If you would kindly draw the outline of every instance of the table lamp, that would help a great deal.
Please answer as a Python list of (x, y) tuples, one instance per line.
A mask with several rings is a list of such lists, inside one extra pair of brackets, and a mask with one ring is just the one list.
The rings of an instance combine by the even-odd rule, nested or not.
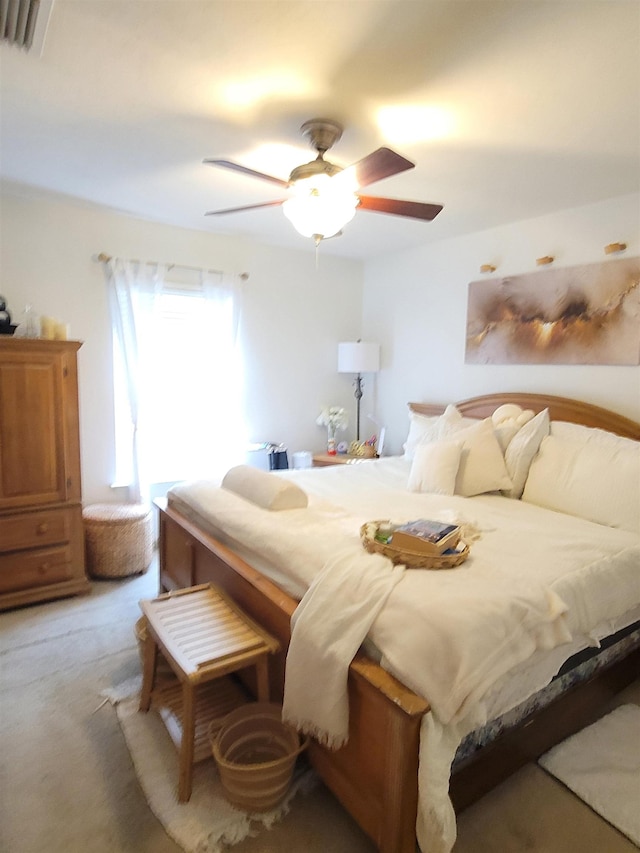
[(379, 369), (379, 363), (380, 349), (379, 344), (366, 342), (359, 340), (355, 342), (343, 342), (338, 344), (338, 372), (357, 374), (354, 382), (357, 411), (356, 422), (356, 440), (360, 442), (360, 404), (363, 393), (362, 389), (363, 385), (362, 374), (367, 373), (376, 373)]

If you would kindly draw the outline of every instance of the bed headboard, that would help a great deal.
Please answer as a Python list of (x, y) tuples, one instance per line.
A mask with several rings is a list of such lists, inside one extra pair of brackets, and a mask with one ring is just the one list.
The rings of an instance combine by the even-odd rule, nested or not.
[[(548, 407), (551, 420), (561, 420), (605, 430), (640, 441), (640, 423), (602, 407), (565, 397), (530, 393), (509, 392), (491, 394), (470, 398), (454, 404), (465, 417), (488, 418), (498, 406), (508, 403), (514, 403), (525, 409), (531, 409), (538, 412)], [(441, 414), (446, 406), (411, 402), (408, 407), (414, 412), (429, 416)]]

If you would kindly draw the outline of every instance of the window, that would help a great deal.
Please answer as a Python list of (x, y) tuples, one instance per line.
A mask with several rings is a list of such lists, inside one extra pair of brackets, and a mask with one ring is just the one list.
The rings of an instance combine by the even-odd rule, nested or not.
[(236, 340), (238, 297), (236, 289), (223, 281), (222, 275), (173, 267), (169, 272), (156, 265), (117, 261), (109, 260), (114, 340), (114, 377), (116, 433), (116, 482), (129, 483), (142, 499), (148, 499), (151, 484), (218, 476), (245, 458), (246, 434), (241, 418), (242, 368)]

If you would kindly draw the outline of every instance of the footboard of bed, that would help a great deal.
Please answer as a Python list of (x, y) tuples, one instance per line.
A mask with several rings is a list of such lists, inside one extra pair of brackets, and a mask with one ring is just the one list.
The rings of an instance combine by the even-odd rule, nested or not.
[[(418, 799), (417, 780), (421, 717), (430, 709), (426, 701), (412, 692), (364, 655), (358, 655), (351, 664), (348, 683), (350, 718), (349, 740), (345, 747), (333, 752), (313, 741), (307, 751), (310, 761), (328, 787), (382, 853), (416, 853), (415, 830)], [(160, 583), (164, 591), (210, 582), (222, 588), (255, 620), (279, 639), (282, 651), (271, 659), (271, 687), (273, 700), (282, 699), (286, 656), (290, 635), (290, 620), (297, 602), (226, 547), (161, 501), (158, 501), (160, 541)]]

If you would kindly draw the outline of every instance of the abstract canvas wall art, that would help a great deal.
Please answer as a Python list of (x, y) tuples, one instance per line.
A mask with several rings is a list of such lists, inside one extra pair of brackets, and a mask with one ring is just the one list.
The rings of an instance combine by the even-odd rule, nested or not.
[(467, 333), (465, 362), (469, 364), (561, 364), (640, 365), (640, 258), (634, 257), (560, 269), (539, 271), (510, 277), (471, 282), (468, 289)]

